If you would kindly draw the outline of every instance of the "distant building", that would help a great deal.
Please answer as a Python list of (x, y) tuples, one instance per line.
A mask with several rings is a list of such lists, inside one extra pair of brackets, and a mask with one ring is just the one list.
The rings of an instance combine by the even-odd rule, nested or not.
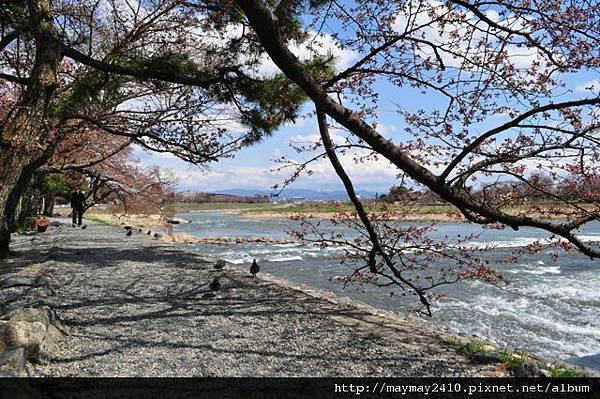
[(307, 199), (303, 197), (299, 197), (298, 196), (294, 197), (290, 197), (288, 201), (294, 204), (299, 204), (303, 203), (307, 201)]

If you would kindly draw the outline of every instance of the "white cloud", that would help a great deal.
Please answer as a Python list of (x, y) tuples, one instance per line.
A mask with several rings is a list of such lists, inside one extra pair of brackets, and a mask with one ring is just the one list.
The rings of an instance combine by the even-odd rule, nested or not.
[[(352, 65), (353, 62), (358, 59), (358, 53), (353, 50), (341, 47), (341, 44), (335, 39), (331, 35), (313, 32), (309, 32), (309, 38), (303, 43), (292, 42), (288, 44), (289, 50), (301, 60), (306, 61), (318, 56), (334, 56), (335, 70), (341, 71)], [(262, 77), (273, 76), (281, 71), (266, 53), (260, 60), (259, 66), (254, 70), (255, 76)]]
[(389, 134), (397, 131), (397, 127), (395, 125), (385, 124), (376, 124), (378, 125), (374, 127), (380, 134), (385, 136)]
[[(265, 162), (265, 166), (244, 166), (215, 164), (213, 169), (203, 169), (184, 162), (169, 154), (149, 153), (135, 146), (134, 155), (140, 158), (143, 166), (148, 166), (156, 164), (171, 171), (176, 178), (179, 188), (183, 190), (216, 191), (224, 189), (239, 188), (268, 190), (275, 185), (281, 185), (292, 172), (290, 169), (275, 171), (276, 164)], [(347, 172), (351, 177), (356, 187), (379, 190), (385, 189), (393, 184), (399, 171), (386, 160), (380, 158), (376, 160), (369, 159), (362, 163), (355, 160), (356, 155), (366, 155), (365, 151), (352, 151), (344, 154), (340, 153), (338, 155)], [(321, 159), (308, 166), (312, 172), (310, 176), (303, 174), (293, 183), (293, 187), (314, 189), (337, 190), (343, 188), (328, 159)], [(273, 158), (277, 158), (278, 150), (273, 153)]]
[[(491, 35), (487, 36), (484, 32), (488, 31), (493, 34), (501, 36), (505, 34), (495, 28), (489, 27), (471, 12), (459, 9), (453, 10), (454, 19), (458, 21), (465, 19), (470, 23), (454, 22), (447, 22), (449, 18), (441, 18), (444, 24), (432, 22), (433, 18), (448, 13), (449, 9), (447, 4), (433, 0), (411, 0), (406, 3), (403, 11), (397, 15), (392, 28), (401, 34), (418, 28), (410, 36), (432, 42), (439, 50), (439, 55), (446, 67), (452, 67), (473, 68), (470, 64), (463, 65), (465, 58), (472, 60), (474, 64), (481, 64), (492, 60), (484, 58), (495, 56), (494, 51), (489, 51), (486, 47), (493, 49), (499, 40)], [(518, 47), (514, 44), (507, 44), (503, 46), (509, 61), (516, 69), (525, 69), (531, 67), (534, 62), (543, 59), (541, 54), (536, 48)], [(495, 23), (517, 30), (525, 27), (527, 21), (523, 18), (507, 18), (501, 19), (499, 13), (493, 10), (488, 10), (485, 15)], [(426, 45), (420, 45), (415, 53), (420, 58), (436, 61), (436, 55), (431, 47)], [(476, 26), (480, 29), (474, 30), (471, 26)]]

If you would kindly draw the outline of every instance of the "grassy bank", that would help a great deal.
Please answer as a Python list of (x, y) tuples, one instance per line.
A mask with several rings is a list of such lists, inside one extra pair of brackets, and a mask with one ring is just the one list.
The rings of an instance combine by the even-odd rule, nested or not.
[[(292, 214), (316, 215), (325, 217), (330, 216), (338, 212), (354, 212), (354, 208), (352, 204), (347, 202), (340, 203), (332, 202), (306, 202), (298, 204), (290, 204), (258, 203), (254, 204), (242, 203), (202, 203), (198, 204), (190, 203), (181, 203), (175, 205), (177, 212), (204, 211), (224, 211), (245, 216), (269, 217), (270, 216), (285, 216)], [(405, 213), (413, 216), (417, 215), (422, 217), (429, 216), (434, 219), (458, 217), (458, 212), (453, 206), (447, 205), (436, 205), (423, 204), (413, 206), (397, 205), (382, 202), (366, 201), (365, 208), (371, 212), (390, 212)]]
[[(285, 217), (293, 214), (310, 215), (326, 218), (333, 216), (336, 212), (354, 212), (355, 210), (352, 204), (348, 202), (339, 202), (326, 201), (322, 202), (307, 202), (296, 204), (255, 203), (257, 204), (239, 203), (183, 203), (175, 204), (176, 212), (205, 211), (222, 211), (249, 217)], [(448, 204), (416, 204), (406, 205), (394, 204), (378, 201), (364, 201), (365, 210), (372, 212), (387, 212), (396, 213), (398, 218), (409, 221), (460, 221), (464, 219), (456, 207)], [(505, 207), (501, 209), (509, 214), (526, 214), (530, 216), (538, 216), (550, 219), (565, 219), (561, 212), (549, 211), (552, 205), (538, 204)], [(540, 213), (539, 209), (532, 210), (533, 207), (549, 210)]]

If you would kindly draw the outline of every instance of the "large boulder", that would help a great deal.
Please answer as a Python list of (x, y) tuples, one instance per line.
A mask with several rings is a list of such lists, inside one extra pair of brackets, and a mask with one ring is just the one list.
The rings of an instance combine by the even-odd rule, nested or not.
[(48, 307), (33, 308), (18, 308), (3, 316), (0, 321), (0, 352), (8, 352), (16, 348), (22, 348), (25, 352), (25, 359), (38, 362), (54, 349), (57, 342), (65, 334), (69, 334), (69, 329), (61, 324), (53, 310)]
[(47, 306), (41, 307), (31, 307), (15, 309), (1, 318), (13, 321), (39, 322), (45, 326), (50, 336), (57, 339), (61, 337), (64, 334), (69, 334), (71, 329), (61, 324), (58, 317), (54, 311)]
[(47, 329), (42, 323), (37, 322), (11, 321), (0, 321), (0, 348), (5, 351), (20, 347), (25, 349), (27, 358), (33, 360), (37, 360), (39, 355), (42, 344), (46, 337)]
[(0, 376), (26, 376), (25, 364), (27, 359), (25, 348), (17, 347), (7, 350), (0, 354)]

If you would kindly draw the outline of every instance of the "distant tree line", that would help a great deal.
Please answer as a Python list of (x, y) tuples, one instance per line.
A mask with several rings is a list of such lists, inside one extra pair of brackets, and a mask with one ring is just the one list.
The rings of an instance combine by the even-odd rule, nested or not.
[[(572, 175), (562, 180), (556, 180), (546, 174), (535, 173), (530, 176), (521, 180), (502, 181), (472, 189), (470, 194), (479, 201), (494, 200), (510, 200), (511, 204), (526, 203), (555, 203), (563, 201), (576, 201), (584, 203), (592, 203), (598, 200), (600, 195), (600, 178), (594, 176), (587, 178)], [(388, 192), (377, 196), (377, 200), (391, 203), (398, 202), (407, 202), (419, 204), (441, 204), (445, 201), (430, 189), (420, 190), (400, 185), (393, 185)]]
[(175, 195), (175, 199), (177, 202), (190, 203), (269, 203), (269, 197), (260, 195), (252, 196), (241, 196), (229, 194), (208, 193), (196, 191), (187, 191), (185, 192), (180, 192)]

